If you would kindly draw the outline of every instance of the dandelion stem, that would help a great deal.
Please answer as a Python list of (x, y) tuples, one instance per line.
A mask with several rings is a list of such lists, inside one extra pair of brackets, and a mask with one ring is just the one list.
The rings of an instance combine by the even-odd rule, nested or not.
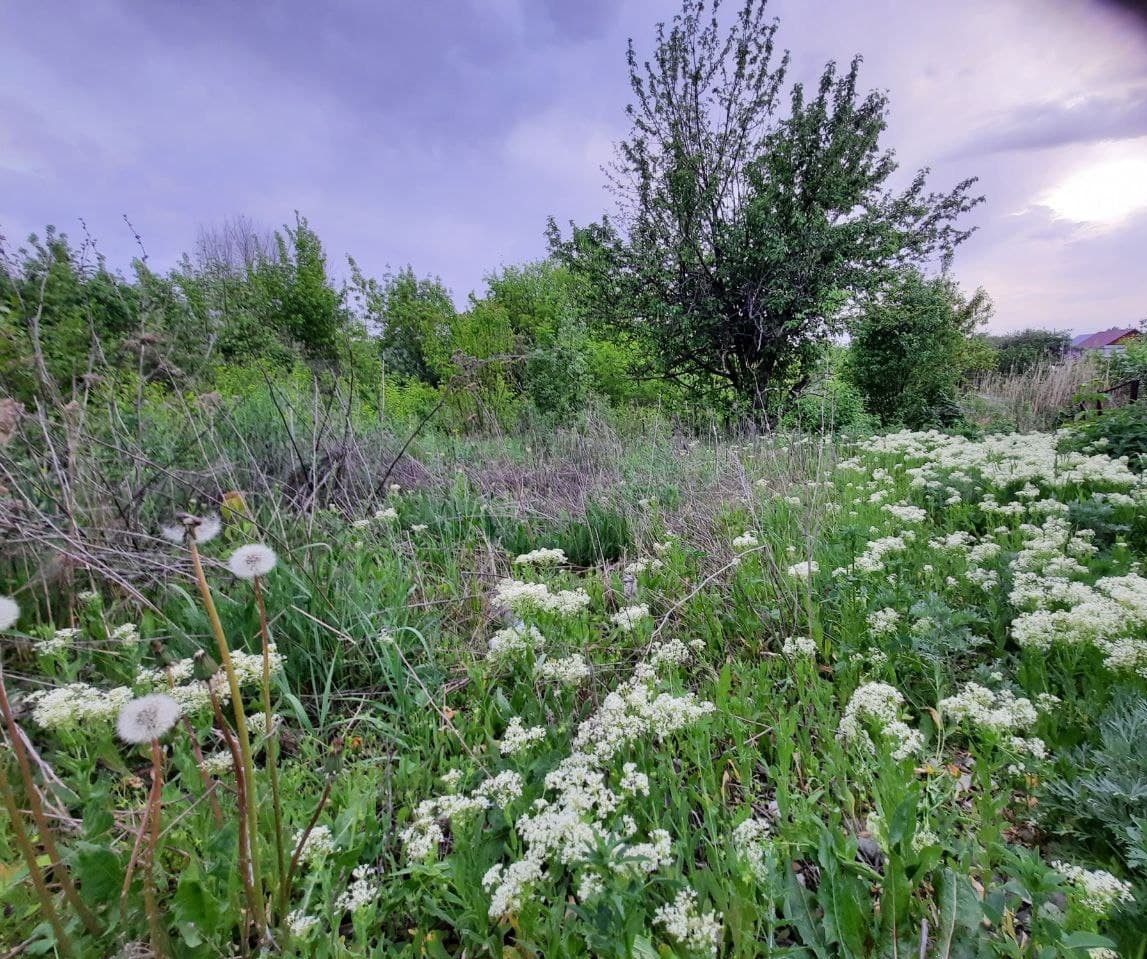
[(155, 878), (155, 868), (160, 835), (163, 774), (163, 753), (158, 740), (154, 738), (151, 742), (152, 766), (152, 784), (149, 797), (147, 819), (149, 836), (146, 867), (144, 879), (144, 896), (153, 955), (161, 959), (167, 954), (167, 935), (156, 899)]
[(62, 860), (43, 809), (42, 801), (33, 776), (23, 737), (14, 716), (7, 694), (2, 663), (0, 663), (0, 706), (27, 796), (30, 810), (37, 829), (40, 841), (48, 855), (53, 875), (57, 877), (64, 895), (91, 935), (98, 936), (101, 930), (96, 917), (80, 897)]
[(214, 690), (209, 683), (209, 693), (217, 725), (232, 756), (237, 792), (237, 805), (240, 825), (238, 858), (240, 875), (249, 907), (248, 911), (250, 915), (255, 916), (261, 901), (257, 898), (253, 880), (249, 852), (250, 834), (247, 827), (248, 808), (246, 802), (247, 791), (246, 776), (237, 742), (226, 721)]
[(260, 576), (255, 576), (252, 581), (260, 619), (263, 659), (262, 689), (266, 736), (267, 762), (271, 785), (275, 843), (279, 885), (277, 907), (280, 917), (286, 915), (286, 865), (282, 825), (281, 805), (277, 764), (278, 752), (278, 733), (273, 723), (271, 692), (270, 640), (268, 623)]
[(190, 530), (187, 539), (199, 589), (216, 639), (221, 663), (229, 683), (241, 761), (247, 781), (245, 800), (247, 818), (248, 848), (255, 901), (255, 917), (261, 938), (266, 925), (262, 899), (261, 882), (258, 864), (257, 835), (258, 831), (257, 804), (253, 761), (245, 715), (242, 703), (242, 694), (232, 661), (226, 637), (206, 579), (200, 555), (195, 540), (194, 531)]
[(72, 943), (58, 915), (45, 879), (38, 863), (35, 850), (28, 836), (7, 775), (6, 762), (0, 759), (0, 794), (9, 817), (11, 831), (23, 857), (43, 911), (55, 934), (57, 950), (63, 956), (75, 955)]

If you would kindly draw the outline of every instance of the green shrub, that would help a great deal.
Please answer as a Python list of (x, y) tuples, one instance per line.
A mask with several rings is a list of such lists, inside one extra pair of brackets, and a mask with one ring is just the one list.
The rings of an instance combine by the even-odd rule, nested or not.
[(1073, 425), (1060, 443), (1060, 450), (1100, 451), (1113, 457), (1127, 456), (1130, 468), (1141, 473), (1147, 466), (1147, 402), (1141, 401), (1091, 416)]

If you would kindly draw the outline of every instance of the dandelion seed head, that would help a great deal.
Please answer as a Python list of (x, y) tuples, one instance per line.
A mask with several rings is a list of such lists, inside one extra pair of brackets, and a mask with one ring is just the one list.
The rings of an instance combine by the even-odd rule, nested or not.
[(228, 561), (228, 567), (234, 576), (240, 579), (249, 580), (265, 575), (273, 569), (277, 562), (277, 556), (271, 548), (263, 544), (248, 544), (240, 547), (233, 552)]
[(186, 533), (186, 528), (181, 524), (164, 525), (160, 531), (163, 538), (169, 541), (177, 544), (181, 544), (185, 541)]
[(20, 610), (18, 603), (10, 597), (6, 596), (0, 596), (0, 629), (5, 630), (10, 628), (15, 625), (19, 618)]
[(194, 527), (194, 536), (197, 544), (202, 544), (208, 542), (219, 534), (222, 529), (222, 521), (218, 515), (213, 514), (200, 518), (198, 525)]
[(117, 733), (124, 742), (131, 744), (140, 744), (160, 738), (170, 730), (179, 718), (181, 711), (179, 704), (171, 697), (163, 694), (152, 694), (135, 699), (128, 703), (121, 709), (117, 722)]

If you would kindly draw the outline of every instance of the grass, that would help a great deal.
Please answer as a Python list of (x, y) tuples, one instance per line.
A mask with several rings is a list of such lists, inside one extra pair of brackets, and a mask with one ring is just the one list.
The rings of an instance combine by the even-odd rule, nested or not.
[[(1098, 947), (1144, 957), (1142, 819), (1126, 796), (1147, 791), (1126, 734), (1142, 709), (1147, 652), (1143, 538), (1134, 535), (1147, 486), (1105, 455), (1055, 454), (1049, 437), (967, 440), (920, 434), (848, 441), (799, 434), (690, 437), (652, 420), (630, 425), (597, 417), (571, 429), (488, 439), (419, 434), (384, 486), (379, 483), (402, 441), (368, 423), (347, 430), (299, 413), (261, 419), (259, 456), (248, 455), (251, 410), (226, 415), (193, 406), (139, 406), (131, 430), (111, 429), (115, 405), (94, 405), (72, 421), (30, 420), (0, 456), (6, 474), (4, 583), (24, 609), (5, 641), (4, 675), (36, 762), (27, 782), (5, 758), (13, 801), (27, 814), (33, 792), (50, 812), (62, 862), (39, 866), (65, 936), (49, 924), (10, 825), (0, 825), (1, 940), (10, 949), (65, 955), (530, 956), (1084, 956)], [(183, 549), (157, 540), (157, 525), (177, 508), (223, 512), (224, 531), (203, 548), (212, 593), (232, 649), (259, 654), (259, 617), (248, 585), (232, 579), (223, 562), (236, 546), (263, 540), (280, 558), (264, 583), (270, 631), (283, 660), (273, 679), (285, 837), (300, 860), (285, 909), (273, 904), (284, 877), (274, 862), (265, 731), (254, 736), (261, 878), (271, 915), (263, 930), (237, 873), (239, 806), (235, 775), (205, 776), (198, 756), (224, 753), (230, 718), (195, 709), (164, 738), (161, 827), (151, 849), (158, 909), (149, 908), (142, 869), (128, 870), (150, 788), (151, 752), (116, 741), (113, 711), (47, 722), (35, 694), (70, 683), (147, 692), (140, 672), (215, 646)], [(495, 600), (504, 578), (587, 595), (586, 606), (565, 613), (521, 597), (507, 610)], [(92, 933), (64, 898), (60, 879), (70, 878), (99, 925)], [(490, 639), (520, 626), (540, 633), (515, 649), (491, 655)], [(568, 562), (548, 567), (514, 563), (519, 553), (560, 547)], [(249, 715), (262, 709), (258, 677), (243, 686)], [(502, 752), (509, 728), (530, 730), (521, 751)], [(589, 667), (580, 683), (560, 682), (575, 656)], [(141, 639), (124, 645), (113, 630), (135, 623)], [(311, 823), (330, 843), (299, 846)], [(166, 425), (163, 454), (147, 439)]]

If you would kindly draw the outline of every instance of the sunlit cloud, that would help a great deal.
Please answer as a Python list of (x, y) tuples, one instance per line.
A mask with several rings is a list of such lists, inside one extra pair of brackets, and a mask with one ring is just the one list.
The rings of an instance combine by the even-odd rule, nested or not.
[(1076, 168), (1041, 198), (1040, 204), (1051, 209), (1057, 218), (1074, 222), (1102, 226), (1114, 226), (1147, 209), (1147, 141), (1142, 140), (1129, 144), (1114, 145), (1104, 150), (1102, 155)]

